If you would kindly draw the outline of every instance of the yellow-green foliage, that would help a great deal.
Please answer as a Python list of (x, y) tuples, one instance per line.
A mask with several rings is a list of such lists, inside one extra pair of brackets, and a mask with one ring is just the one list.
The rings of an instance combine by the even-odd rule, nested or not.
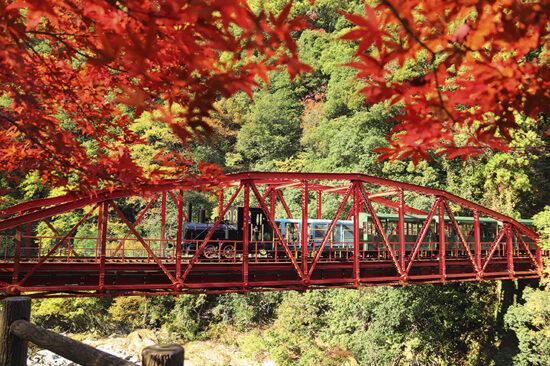
[(539, 366), (550, 365), (550, 290), (547, 286), (542, 289), (535, 289), (527, 288), (523, 296), (525, 303), (512, 306), (506, 315), (505, 320), (507, 324), (515, 333), (518, 339), (520, 352), (516, 355), (514, 365), (523, 366), (534, 365)]
[(31, 316), (33, 322), (46, 328), (67, 332), (93, 332), (106, 333), (111, 331), (113, 327), (110, 319), (107, 310), (112, 301), (110, 298), (103, 299), (93, 298), (57, 298), (38, 300), (33, 300)]
[(550, 249), (550, 206), (545, 206), (544, 210), (533, 216), (534, 223), (537, 228), (537, 230), (540, 235), (540, 245), (545, 249)]
[(109, 308), (108, 312), (113, 321), (125, 328), (138, 328), (143, 326), (147, 317), (147, 306), (148, 300), (146, 297), (131, 296), (127, 297), (117, 297)]

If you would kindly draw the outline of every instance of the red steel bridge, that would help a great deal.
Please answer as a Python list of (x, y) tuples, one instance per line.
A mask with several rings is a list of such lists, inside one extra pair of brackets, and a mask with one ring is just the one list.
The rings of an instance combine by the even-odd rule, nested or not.
[[(139, 194), (123, 190), (101, 191), (85, 197), (65, 196), (28, 201), (0, 211), (0, 297), (24, 293), (36, 297), (63, 296), (114, 296), (128, 294), (164, 294), (236, 292), (394, 285), (541, 277), (543, 272), (542, 259), (550, 254), (537, 246), (538, 235), (529, 226), (511, 218), (441, 190), (359, 174), (246, 172), (224, 176), (213, 185), (196, 179), (192, 184), (174, 179), (155, 185)], [(190, 237), (189, 224), (184, 208), (184, 193), (191, 189), (206, 191), (217, 204), (217, 218), (201, 226), (196, 223), (195, 234), (202, 228), (201, 236)], [(422, 211), (407, 204), (405, 200), (429, 202), (429, 210)]]

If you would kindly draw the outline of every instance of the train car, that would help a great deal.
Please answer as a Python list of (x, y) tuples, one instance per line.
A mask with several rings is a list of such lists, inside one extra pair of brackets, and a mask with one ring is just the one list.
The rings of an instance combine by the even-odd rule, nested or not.
[[(369, 214), (360, 212), (361, 232), (360, 236), (361, 250), (368, 257), (378, 256), (384, 249), (384, 243)], [(424, 257), (437, 257), (439, 253), (439, 217), (435, 215), (420, 245), (419, 256)], [(479, 218), (480, 240), (482, 253), (488, 252), (502, 227), (503, 223), (497, 220), (489, 218)], [(406, 214), (404, 218), (405, 244), (405, 253), (410, 254), (426, 219), (425, 215), (412, 215)], [(397, 214), (378, 214), (379, 221), (390, 244), (397, 254), (399, 251), (399, 243), (398, 226), (399, 218)], [(449, 217), (445, 216), (445, 233), (446, 255), (451, 256), (465, 255), (465, 249)], [(473, 253), (475, 248), (474, 217), (456, 216), (455, 219), (465, 240), (469, 245), (469, 249)], [(530, 239), (525, 238), (524, 240), (534, 254), (537, 245)], [(519, 219), (518, 222), (529, 227), (533, 226), (532, 220)], [(517, 240), (514, 236), (514, 246)]]
[[(219, 258), (234, 259), (243, 253), (243, 232), (244, 212), (242, 207), (233, 207), (226, 213), (226, 219), (217, 227), (202, 253), (205, 258)], [(282, 244), (275, 235), (269, 221), (260, 208), (249, 208), (249, 253), (261, 254), (267, 257), (283, 257), (287, 255)], [(353, 220), (338, 220), (321, 254), (324, 257), (349, 259), (354, 252)], [(370, 214), (364, 212), (359, 214), (359, 246), (360, 258), (378, 258), (387, 256), (386, 245), (372, 221)], [(289, 248), (295, 257), (300, 257), (302, 252), (302, 219), (284, 219), (276, 218), (275, 222)], [(187, 254), (193, 254), (212, 227), (213, 223), (194, 223), (190, 222), (185, 224), (183, 233), (184, 239), (183, 247)], [(417, 253), (421, 257), (437, 257), (439, 253), (439, 216), (435, 214)], [(308, 255), (316, 255), (332, 220), (318, 219), (308, 219)], [(427, 216), (406, 214), (404, 218), (405, 242), (405, 252), (408, 256), (412, 250)], [(394, 253), (399, 253), (399, 239), (398, 226), (399, 218), (397, 214), (378, 214), (377, 216), (387, 239)], [(488, 218), (479, 218), (481, 251), (488, 252), (502, 226), (502, 222)], [(445, 215), (445, 230), (446, 256), (465, 256), (465, 250), (449, 218)], [(472, 252), (474, 251), (474, 217), (456, 216), (456, 220), (462, 233)], [(533, 254), (537, 246), (531, 240), (524, 239)], [(532, 227), (532, 220), (517, 220), (522, 224)], [(504, 249), (502, 244), (498, 249), (499, 253)]]
[[(340, 257), (343, 252), (347, 252), (353, 249), (353, 221), (347, 220), (339, 220), (332, 231), (323, 250), (322, 256), (331, 256), (337, 253)], [(302, 236), (302, 219), (274, 219), (277, 225), (290, 250), (296, 252), (296, 257), (301, 256)], [(312, 256), (321, 246), (323, 240), (332, 220), (314, 219), (308, 219), (308, 251)], [(275, 241), (277, 253), (283, 253), (282, 245)]]

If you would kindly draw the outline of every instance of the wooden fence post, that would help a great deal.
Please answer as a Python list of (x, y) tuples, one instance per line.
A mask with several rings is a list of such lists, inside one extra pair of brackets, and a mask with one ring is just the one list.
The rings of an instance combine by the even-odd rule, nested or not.
[(156, 345), (145, 347), (142, 352), (142, 366), (180, 366), (184, 365), (184, 348), (177, 344), (163, 344), (161, 345)]
[(31, 301), (30, 297), (18, 297), (8, 297), (2, 301), (2, 310), (0, 314), (0, 365), (23, 366), (27, 364), (28, 341), (20, 338), (10, 332), (10, 325), (17, 320), (23, 319), (28, 321), (30, 319)]

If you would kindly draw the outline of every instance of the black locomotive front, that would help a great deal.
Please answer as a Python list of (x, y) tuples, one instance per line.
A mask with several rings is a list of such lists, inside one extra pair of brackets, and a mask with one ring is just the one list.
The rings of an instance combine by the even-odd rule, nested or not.
[[(202, 256), (209, 259), (221, 258), (234, 259), (243, 251), (243, 235), (244, 211), (242, 207), (234, 207), (229, 210), (225, 216), (226, 220), (222, 221), (215, 229), (207, 244), (202, 252)], [(273, 246), (273, 230), (263, 212), (260, 208), (250, 208), (249, 213), (249, 251), (270, 251)], [(183, 228), (183, 236), (184, 240), (183, 245), (184, 254), (189, 255), (194, 255), (206, 237), (213, 227), (213, 223), (205, 222), (186, 222)]]

